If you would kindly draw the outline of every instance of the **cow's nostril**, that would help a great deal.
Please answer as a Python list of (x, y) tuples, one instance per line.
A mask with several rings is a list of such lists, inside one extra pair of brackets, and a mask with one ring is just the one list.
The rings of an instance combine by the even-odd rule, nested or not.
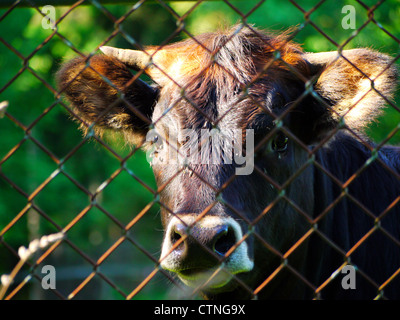
[(181, 237), (181, 235), (179, 234), (180, 233), (174, 232), (172, 234), (171, 240), (172, 244), (175, 244)]
[(234, 230), (230, 227), (226, 226), (223, 226), (223, 227), (219, 233), (217, 234), (216, 239), (214, 245), (214, 252), (222, 256), (224, 256), (229, 250), (232, 246), (234, 246), (236, 242), (236, 238)]
[(177, 224), (174, 228), (171, 234), (171, 243), (174, 244), (185, 234), (185, 231), (186, 227), (182, 224)]

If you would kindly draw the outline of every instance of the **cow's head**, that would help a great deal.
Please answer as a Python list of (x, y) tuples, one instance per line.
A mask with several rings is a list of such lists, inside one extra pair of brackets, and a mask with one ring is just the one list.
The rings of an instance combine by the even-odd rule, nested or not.
[[(368, 49), (361, 49), (324, 53), (305, 53), (284, 35), (275, 36), (239, 26), (227, 31), (207, 34), (181, 42), (161, 47), (147, 47), (144, 51), (124, 50), (107, 47), (101, 48), (106, 55), (95, 55), (88, 59), (78, 58), (66, 64), (58, 74), (59, 85), (73, 105), (74, 111), (84, 123), (83, 127), (93, 124), (98, 133), (108, 128), (122, 132), (128, 141), (147, 148), (159, 190), (162, 217), (165, 233), (160, 260), (162, 268), (177, 274), (184, 283), (190, 286), (201, 286), (209, 296), (226, 292), (237, 292), (236, 297), (244, 297), (255, 288), (282, 262), (282, 257), (310, 227), (308, 216), (312, 216), (314, 207), (313, 174), (309, 147), (325, 139), (336, 129), (350, 128), (358, 132), (377, 114), (392, 89), (395, 73), (389, 57)], [(285, 257), (290, 265), (301, 272), (307, 247), (305, 243)], [(144, 71), (155, 82), (151, 86), (132, 76), (128, 68)], [(246, 167), (250, 163), (239, 163), (235, 157), (238, 153), (255, 164), (242, 175), (236, 169)], [(217, 145), (211, 144), (207, 132), (213, 132)], [(237, 143), (240, 147), (232, 148), (232, 143)]]

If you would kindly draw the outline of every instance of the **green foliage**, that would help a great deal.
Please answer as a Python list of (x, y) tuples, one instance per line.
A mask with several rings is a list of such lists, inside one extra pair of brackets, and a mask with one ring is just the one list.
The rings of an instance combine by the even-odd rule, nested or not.
[[(222, 1), (205, 1), (201, 3), (179, 1), (161, 5), (156, 2), (146, 3), (133, 12), (118, 26), (110, 17), (110, 13), (117, 20), (132, 8), (121, 5), (108, 5), (101, 9), (91, 6), (78, 7), (69, 12), (70, 8), (60, 7), (56, 9), (57, 18), (64, 17), (58, 25), (57, 33), (50, 29), (43, 29), (41, 23), (43, 17), (37, 9), (16, 8), (0, 20), (3, 41), (0, 45), (0, 101), (9, 100), (8, 115), (0, 120), (0, 170), (4, 177), (0, 178), (0, 232), (22, 211), (21, 217), (3, 236), (0, 243), (0, 274), (10, 271), (17, 258), (8, 249), (17, 249), (39, 235), (55, 232), (68, 226), (79, 214), (83, 217), (68, 231), (68, 240), (82, 251), (81, 255), (67, 245), (57, 249), (51, 262), (60, 261), (60, 267), (84, 265), (77, 275), (68, 277), (70, 286), (59, 290), (67, 296), (94, 268), (85, 258), (85, 254), (95, 261), (126, 232), (122, 229), (149, 204), (154, 203), (129, 232), (129, 240), (125, 240), (102, 264), (104, 272), (125, 294), (129, 294), (152, 270), (158, 257), (162, 234), (154, 192), (156, 187), (151, 170), (142, 151), (135, 151), (122, 168), (119, 159), (123, 159), (132, 152), (119, 139), (105, 139), (106, 148), (92, 139), (82, 140), (82, 136), (62, 103), (55, 98), (55, 73), (62, 62), (74, 57), (79, 53), (94, 53), (99, 46), (104, 44), (128, 48), (143, 45), (167, 43), (236, 23), (243, 22), (278, 31), (297, 25), (299, 31), (294, 33), (294, 41), (301, 43), (306, 51), (336, 50), (338, 44), (346, 49), (363, 46), (372, 47), (395, 56), (399, 54), (400, 22), (400, 6), (397, 0), (387, 0), (374, 11), (374, 21), (363, 25), (368, 19), (367, 9), (352, 1), (325, 1), (306, 18), (304, 14), (289, 1), (273, 0), (263, 2), (254, 10), (259, 1), (231, 1), (231, 6)], [(400, 124), (400, 113), (390, 105), (384, 116), (371, 127), (370, 135), (379, 143)], [(134, 298), (140, 299), (169, 297), (168, 281), (159, 274)], [(358, 31), (343, 29), (341, 8), (347, 4), (355, 5)], [(121, 298), (120, 294), (106, 285), (100, 290), (83, 290), (80, 297)], [(299, 0), (298, 5), (306, 11), (311, 10), (317, 1)], [(178, 16), (184, 17), (183, 22), (188, 32), (174, 33), (179, 24)], [(389, 143), (400, 143), (400, 135), (395, 133)], [(375, 6), (376, 0), (363, 1), (368, 6)], [(150, 252), (154, 262), (142, 250)], [(323, 36), (315, 26), (328, 36)], [(32, 297), (33, 293), (28, 291), (27, 296)], [(93, 199), (89, 194), (97, 194)], [(0, 16), (6, 14), (2, 9)]]

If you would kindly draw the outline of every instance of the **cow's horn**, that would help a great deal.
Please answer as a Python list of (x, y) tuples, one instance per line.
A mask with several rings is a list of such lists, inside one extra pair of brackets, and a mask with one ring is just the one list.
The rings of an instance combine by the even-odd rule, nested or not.
[(361, 49), (351, 49), (347, 50), (343, 50), (341, 54), (337, 51), (324, 52), (316, 53), (306, 53), (302, 56), (309, 62), (312, 73), (316, 73), (322, 71), (323, 69), (343, 56), (348, 59), (357, 61), (357, 57)]
[(309, 53), (305, 53), (303, 56), (305, 59), (309, 64), (310, 70), (312, 74), (316, 74), (320, 73), (331, 63), (337, 59), (338, 59), (339, 55), (337, 51), (333, 51), (331, 52)]
[(129, 67), (138, 70), (147, 68), (151, 59), (150, 55), (142, 51), (137, 50), (123, 49), (116, 48), (108, 46), (103, 46), (99, 48), (102, 52), (108, 56), (111, 56), (116, 58)]
[(340, 54), (336, 51), (333, 51), (329, 52), (309, 53), (305, 53), (304, 56), (306, 60), (313, 64), (320, 65), (325, 65), (335, 60), (339, 55)]

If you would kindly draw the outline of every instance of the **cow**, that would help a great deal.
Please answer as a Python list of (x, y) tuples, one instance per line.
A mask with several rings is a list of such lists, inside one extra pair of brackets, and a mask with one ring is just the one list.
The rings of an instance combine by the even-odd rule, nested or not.
[[(127, 143), (146, 149), (157, 183), (164, 235), (159, 265), (207, 299), (345, 299), (400, 298), (400, 204), (400, 152), (399, 147), (373, 144), (364, 131), (391, 101), (396, 88), (397, 73), (393, 58), (369, 48), (365, 48), (308, 54), (290, 38), (291, 32), (275, 33), (249, 26), (238, 25), (159, 47), (149, 46), (136, 50), (101, 47), (102, 53), (73, 59), (62, 66), (57, 75), (58, 88), (70, 103), (73, 114), (81, 121), (83, 130), (101, 135), (108, 130), (120, 132)], [(219, 145), (210, 143), (213, 134), (200, 138), (208, 130), (218, 136)], [(233, 153), (252, 162), (246, 164), (233, 157)], [(180, 155), (178, 161), (172, 161), (173, 149)], [(150, 76), (151, 82), (138, 79), (143, 74)], [(239, 147), (230, 148), (236, 141)]]

